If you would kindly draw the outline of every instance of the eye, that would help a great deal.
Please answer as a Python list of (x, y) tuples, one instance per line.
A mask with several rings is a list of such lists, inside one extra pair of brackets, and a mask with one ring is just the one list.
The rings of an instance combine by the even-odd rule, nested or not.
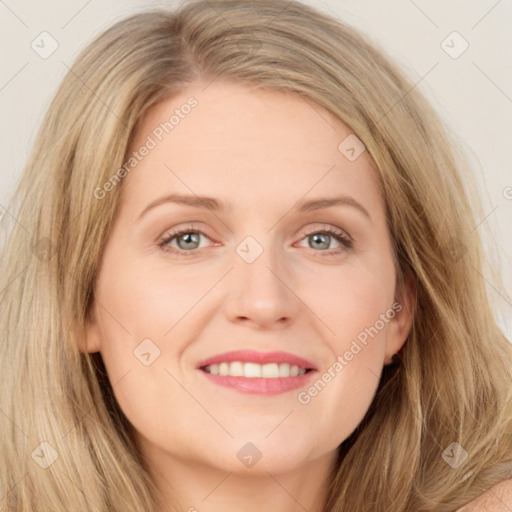
[[(338, 255), (344, 252), (345, 250), (353, 247), (353, 239), (342, 230), (329, 226), (324, 226), (322, 230), (310, 232), (309, 234), (304, 235), (304, 239), (310, 239), (308, 246), (314, 249), (320, 249), (319, 253), (323, 251), (325, 256)], [(341, 245), (341, 249), (339, 248), (331, 250), (327, 250), (331, 244), (333, 239)]]
[[(302, 240), (306, 239), (310, 239), (309, 247), (313, 249), (317, 249), (325, 256), (333, 256), (338, 255), (353, 247), (353, 240), (350, 236), (340, 229), (325, 225), (322, 230), (313, 231), (303, 236)], [(174, 253), (180, 256), (193, 256), (200, 247), (201, 237), (211, 240), (203, 231), (189, 227), (186, 227), (166, 233), (158, 245), (162, 250)], [(342, 248), (327, 250), (331, 244), (333, 239), (340, 244)]]
[[(157, 244), (165, 251), (177, 253), (178, 255), (189, 256), (193, 255), (195, 250), (199, 249), (199, 245), (201, 237), (210, 238), (200, 230), (188, 228), (182, 228), (182, 229), (169, 232), (165, 234), (163, 239)], [(171, 244), (175, 239), (177, 247)]]

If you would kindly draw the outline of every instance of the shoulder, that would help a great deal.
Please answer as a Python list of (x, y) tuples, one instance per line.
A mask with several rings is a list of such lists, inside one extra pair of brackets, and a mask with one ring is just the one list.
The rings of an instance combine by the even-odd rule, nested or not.
[(457, 512), (510, 512), (512, 509), (512, 479), (508, 479), (497, 484), (492, 487), (472, 501), (463, 507), (457, 510)]

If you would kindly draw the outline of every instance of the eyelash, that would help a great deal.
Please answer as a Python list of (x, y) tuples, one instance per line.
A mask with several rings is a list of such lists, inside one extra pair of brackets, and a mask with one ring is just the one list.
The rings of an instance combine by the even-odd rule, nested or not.
[[(344, 250), (353, 248), (353, 239), (344, 232), (326, 225), (323, 229), (310, 232), (305, 234), (301, 239), (301, 240), (316, 234), (325, 234), (330, 236), (343, 245), (345, 249), (326, 250), (316, 251), (327, 257), (340, 255)], [(168, 244), (175, 238), (177, 238), (181, 235), (190, 233), (202, 235), (209, 238), (205, 233), (199, 230), (190, 228), (179, 229), (165, 234), (162, 240), (157, 244), (161, 249), (167, 252), (171, 252), (181, 256), (187, 257), (194, 256), (199, 249), (183, 250), (176, 247), (170, 247)]]

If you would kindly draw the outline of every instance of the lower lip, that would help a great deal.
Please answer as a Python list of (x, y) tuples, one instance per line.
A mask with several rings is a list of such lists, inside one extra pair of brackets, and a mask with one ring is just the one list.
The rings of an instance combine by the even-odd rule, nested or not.
[(213, 375), (202, 370), (198, 370), (203, 374), (212, 382), (217, 385), (230, 388), (242, 393), (266, 395), (276, 395), (300, 388), (304, 386), (315, 372), (314, 370), (299, 376), (292, 377), (272, 378), (253, 378)]

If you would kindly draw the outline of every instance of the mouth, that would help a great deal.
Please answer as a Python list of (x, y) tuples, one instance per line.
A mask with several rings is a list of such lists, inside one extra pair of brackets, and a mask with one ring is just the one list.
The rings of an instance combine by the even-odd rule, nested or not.
[(302, 358), (289, 353), (281, 352), (274, 352), (262, 353), (250, 350), (243, 350), (224, 353), (201, 362), (196, 366), (209, 381), (215, 384), (233, 389), (237, 392), (270, 395), (284, 393), (304, 386), (316, 369), (312, 363)]
[(209, 374), (214, 375), (251, 378), (261, 378), (270, 379), (294, 377), (302, 375), (314, 370), (310, 368), (302, 368), (297, 365), (291, 365), (288, 363), (270, 363), (261, 365), (256, 363), (237, 361), (232, 362), (223, 362), (219, 364), (213, 364), (200, 367), (200, 369)]

